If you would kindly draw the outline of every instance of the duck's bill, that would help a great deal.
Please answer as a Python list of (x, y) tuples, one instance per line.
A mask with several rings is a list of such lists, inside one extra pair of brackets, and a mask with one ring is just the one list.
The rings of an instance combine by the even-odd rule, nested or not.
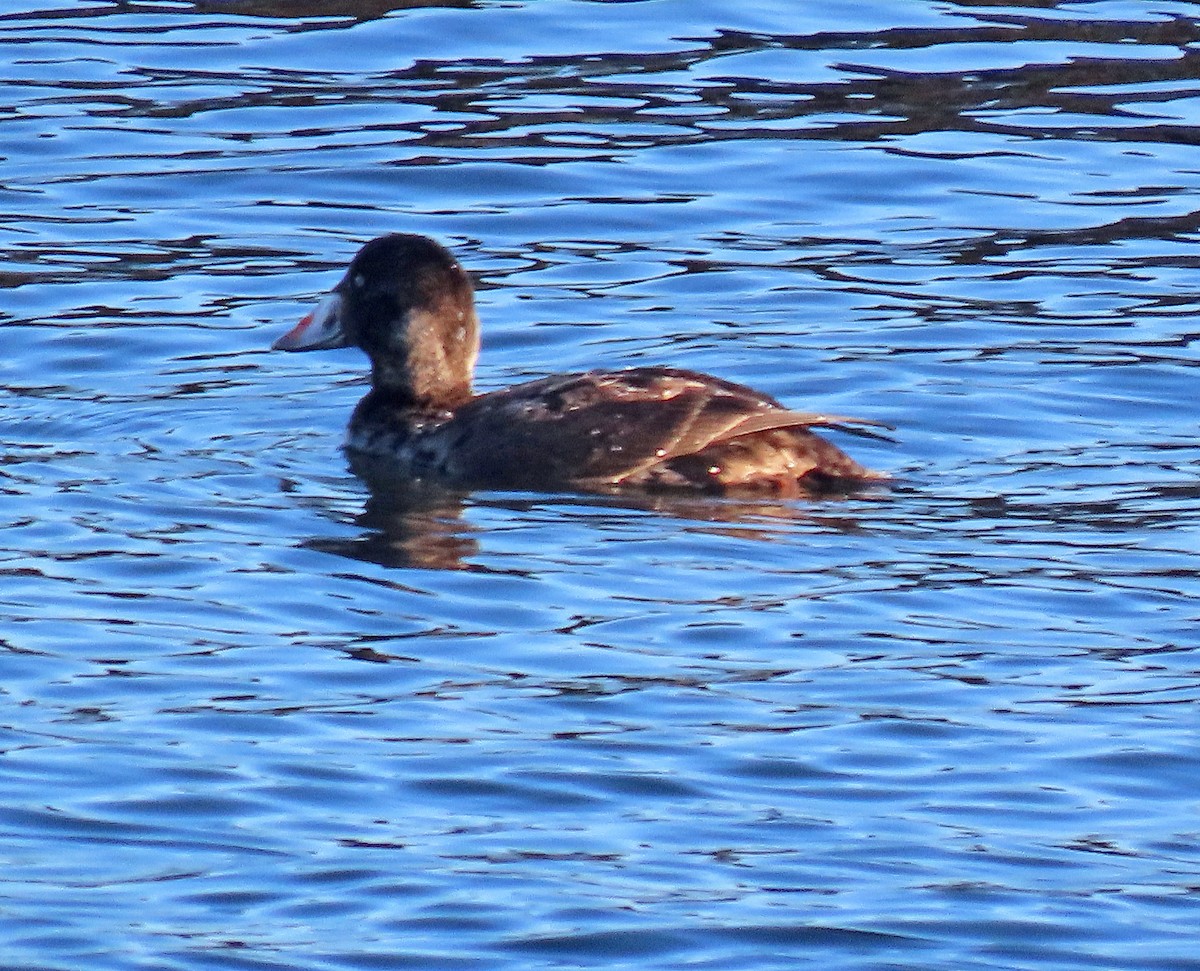
[(293, 329), (273, 343), (272, 349), (293, 351), (325, 349), (346, 346), (346, 337), (341, 324), (341, 296), (335, 292), (326, 296), (313, 311), (303, 317)]

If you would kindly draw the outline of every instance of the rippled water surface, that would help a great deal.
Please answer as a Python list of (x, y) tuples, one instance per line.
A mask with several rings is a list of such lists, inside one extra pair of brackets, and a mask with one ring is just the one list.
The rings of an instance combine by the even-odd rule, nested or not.
[[(709, 0), (65, 2), (0, 17), (0, 246), (0, 967), (30, 971), (133, 969), (630, 968), (791, 969), (1200, 968), (1200, 811), (1196, 354), (1200, 236), (1200, 5), (1181, 2), (720, 2)], [(287, 356), (267, 351), (371, 236), (396, 230), (429, 233), (451, 244), (477, 279), (486, 336), (478, 383), (487, 389), (556, 370), (663, 362), (754, 384), (795, 406), (861, 415), (895, 425), (894, 441), (838, 438), (857, 458), (896, 475), (896, 488), (843, 501), (758, 503), (494, 493), (412, 495), (355, 477), (339, 449), (346, 417), (365, 387), (357, 351)]]

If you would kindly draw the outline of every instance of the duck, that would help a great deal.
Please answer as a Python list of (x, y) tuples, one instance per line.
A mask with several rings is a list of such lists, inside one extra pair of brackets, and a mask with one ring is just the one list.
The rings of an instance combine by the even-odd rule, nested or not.
[(549, 375), (504, 389), (475, 394), (472, 379), (480, 348), (480, 328), (470, 276), (449, 249), (427, 236), (397, 232), (368, 241), (353, 258), (340, 282), (296, 326), (272, 344), (276, 350), (301, 351), (357, 346), (369, 359), (371, 388), (351, 414), (345, 445), (347, 451), (408, 479), (438, 482), (457, 487), (508, 490), (609, 492), (628, 490), (673, 491), (719, 495), (751, 494), (796, 497), (853, 491), (888, 479), (860, 464), (811, 429), (826, 425), (871, 434), (860, 426), (881, 426), (880, 422), (789, 409), (762, 392), (712, 375), (676, 367), (650, 366)]

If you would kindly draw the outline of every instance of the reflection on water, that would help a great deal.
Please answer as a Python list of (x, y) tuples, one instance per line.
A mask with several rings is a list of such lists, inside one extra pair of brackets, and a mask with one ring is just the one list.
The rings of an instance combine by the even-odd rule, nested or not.
[[(305, 547), (390, 568), (453, 569), (479, 570), (480, 530), (466, 515), (468, 509), (485, 508), (517, 516), (533, 514), (546, 505), (564, 500), (552, 495), (509, 493), (477, 493), (452, 489), (434, 482), (401, 480), (387, 463), (377, 463), (351, 454), (350, 467), (369, 490), (361, 512), (351, 518), (358, 531), (347, 537), (315, 537), (304, 542)], [(818, 521), (823, 529), (857, 529), (853, 506), (838, 514), (845, 500), (871, 498), (879, 501), (899, 484), (892, 483), (843, 495), (832, 493), (802, 501), (716, 497), (683, 493), (648, 493), (635, 490), (615, 490), (610, 494), (572, 494), (564, 499), (577, 511), (593, 510), (597, 518), (610, 515), (619, 519), (625, 510), (687, 521), (690, 530), (765, 542), (774, 539), (777, 526)], [(334, 507), (323, 513), (331, 519), (341, 518)]]
[[(512, 2), (152, 3), (62, 5), (0, 15), (0, 248), (0, 497), (0, 811), (3, 962), (26, 969), (645, 966), (1014, 968), (1195, 967), (1191, 902), (1200, 871), (1194, 820), (1198, 495), (1194, 386), (1197, 222), (1197, 5), (925, 3)], [(897, 473), (895, 488), (826, 502), (775, 502), (430, 491), (347, 469), (339, 444), (365, 372), (356, 352), (283, 360), (268, 344), (336, 279), (362, 241), (392, 230), (428, 233), (453, 245), (479, 283), (487, 389), (552, 372), (653, 363), (692, 368), (756, 386), (794, 407), (876, 417), (897, 427), (894, 441), (854, 440), (856, 458)]]
[(469, 569), (468, 560), (480, 548), (473, 535), (475, 528), (463, 520), (464, 507), (468, 500), (468, 494), (418, 482), (410, 483), (393, 477), (370, 480), (370, 494), (361, 513), (352, 517), (358, 532), (351, 536), (309, 540), (305, 545), (313, 549), (390, 568)]

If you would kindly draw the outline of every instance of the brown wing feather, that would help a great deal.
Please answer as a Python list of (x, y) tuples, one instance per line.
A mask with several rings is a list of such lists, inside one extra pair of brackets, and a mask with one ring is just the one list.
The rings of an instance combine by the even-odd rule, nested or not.
[(879, 428), (891, 428), (887, 424), (877, 421), (847, 416), (819, 413), (799, 412), (783, 409), (752, 415), (748, 415), (723, 438), (727, 439), (769, 430), (784, 428), (836, 427), (851, 426), (846, 430), (870, 436), (874, 433), (853, 426), (867, 426)]

